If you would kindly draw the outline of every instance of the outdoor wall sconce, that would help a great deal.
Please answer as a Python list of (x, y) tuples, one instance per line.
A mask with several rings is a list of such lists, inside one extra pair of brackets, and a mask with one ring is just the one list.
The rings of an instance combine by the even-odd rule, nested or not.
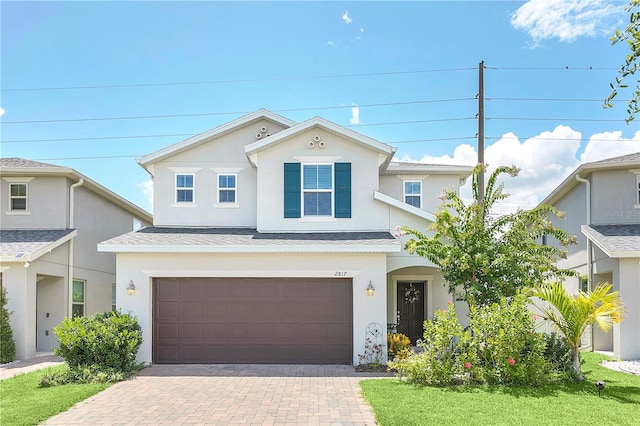
[(126, 290), (127, 290), (127, 294), (130, 295), (130, 296), (135, 294), (136, 289), (135, 285), (131, 279), (129, 283), (129, 284)]
[(370, 281), (366, 289), (367, 295), (369, 296), (373, 296), (375, 291), (375, 288), (373, 286), (371, 281)]
[(598, 390), (598, 394), (600, 398), (601, 391), (604, 389), (605, 385), (605, 382), (603, 381), (597, 381), (595, 384)]

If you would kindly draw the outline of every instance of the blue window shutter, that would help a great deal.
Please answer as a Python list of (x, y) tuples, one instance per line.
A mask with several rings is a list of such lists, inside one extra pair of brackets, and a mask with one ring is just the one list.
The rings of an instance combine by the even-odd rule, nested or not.
[(284, 163), (284, 218), (301, 218), (301, 167), (300, 163)]
[(335, 218), (351, 218), (351, 163), (334, 163), (335, 201)]

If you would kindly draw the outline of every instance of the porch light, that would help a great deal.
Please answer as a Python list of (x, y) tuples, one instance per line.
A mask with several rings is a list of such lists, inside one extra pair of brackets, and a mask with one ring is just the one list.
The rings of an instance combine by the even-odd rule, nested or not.
[(598, 394), (600, 398), (601, 391), (604, 389), (605, 385), (605, 382), (603, 381), (597, 381), (595, 384), (598, 390)]
[(375, 288), (373, 286), (371, 281), (370, 281), (366, 289), (367, 295), (369, 296), (373, 296), (375, 291)]
[(136, 289), (135, 285), (131, 279), (129, 283), (129, 284), (126, 290), (127, 290), (127, 294), (130, 295), (130, 296), (135, 294)]

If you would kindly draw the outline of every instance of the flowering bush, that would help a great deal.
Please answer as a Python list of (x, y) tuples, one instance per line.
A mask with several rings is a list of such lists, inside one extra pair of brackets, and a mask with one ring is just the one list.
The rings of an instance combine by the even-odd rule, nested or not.
[(411, 354), (412, 352), (410, 347), (411, 343), (410, 339), (405, 335), (401, 333), (387, 333), (388, 360), (393, 360), (396, 358), (405, 358)]

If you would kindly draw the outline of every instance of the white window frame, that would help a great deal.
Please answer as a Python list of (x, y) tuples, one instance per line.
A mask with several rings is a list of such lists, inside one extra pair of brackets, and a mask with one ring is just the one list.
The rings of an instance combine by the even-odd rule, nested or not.
[(640, 209), (640, 173), (636, 173), (635, 176), (635, 189), (636, 199), (636, 203), (633, 208)]
[[(20, 183), (9, 183), (9, 211), (16, 212), (29, 212), (28, 206), (29, 207), (28, 203), (29, 185), (25, 181)], [(20, 195), (13, 195), (12, 190), (13, 186), (24, 186), (24, 190), (25, 194), (24, 196)], [(20, 200), (24, 199), (25, 209), (19, 208), (14, 208), (13, 203), (14, 200)]]
[[(30, 208), (29, 195), (29, 182), (35, 178), (31, 177), (4, 177), (1, 179), (9, 184), (8, 195), (7, 215), (30, 215), (29, 206)], [(25, 185), (26, 191), (26, 196), (11, 196), (11, 189), (12, 185)], [(12, 201), (15, 199), (25, 199), (25, 209), (12, 209)]]
[[(217, 207), (232, 207), (238, 205), (238, 177), (237, 173), (217, 173), (216, 177), (217, 197)], [(235, 181), (235, 186), (232, 188), (220, 188), (220, 177), (233, 177)], [(220, 201), (220, 192), (224, 190), (225, 191), (234, 191), (234, 202), (224, 201)]]
[[(196, 201), (196, 194), (195, 190), (196, 182), (196, 178), (195, 173), (176, 172), (174, 175), (174, 204), (179, 206), (184, 205), (195, 205)], [(192, 176), (192, 186), (188, 187), (178, 187), (178, 176)], [(192, 201), (178, 201), (178, 190), (183, 191), (191, 191), (192, 197)]]
[(112, 283), (111, 305), (111, 310), (113, 311), (117, 311), (117, 288), (116, 283)]
[[(407, 202), (407, 197), (418, 197), (419, 199), (419, 206), (413, 206), (422, 209), (422, 204), (423, 199), (422, 192), (423, 182), (420, 180), (413, 179), (409, 180), (410, 179), (406, 180), (403, 180), (403, 201), (407, 204), (408, 204), (412, 206), (414, 205)], [(406, 184), (409, 183), (418, 183), (420, 187), (420, 191), (419, 194), (411, 194), (407, 193), (406, 188)]]
[(73, 307), (76, 306), (82, 306), (82, 313), (81, 317), (85, 317), (86, 315), (86, 280), (74, 279), (72, 281), (72, 288), (73, 286), (74, 288), (76, 283), (81, 283), (83, 291), (82, 292), (82, 301), (77, 303), (74, 299), (73, 295), (73, 287), (72, 289), (72, 307), (71, 312), (74, 317), (73, 313), (74, 311)]
[[(334, 198), (335, 184), (334, 165), (333, 163), (317, 162), (310, 162), (308, 163), (302, 163), (300, 171), (301, 173), (301, 212), (301, 218), (310, 218), (315, 220), (330, 219), (334, 219), (335, 209), (335, 202)], [(330, 166), (331, 188), (329, 189), (318, 189), (308, 190), (304, 188), (304, 170), (306, 166)], [(305, 215), (305, 203), (304, 196), (306, 192), (321, 193), (330, 193), (331, 210), (329, 215)]]

